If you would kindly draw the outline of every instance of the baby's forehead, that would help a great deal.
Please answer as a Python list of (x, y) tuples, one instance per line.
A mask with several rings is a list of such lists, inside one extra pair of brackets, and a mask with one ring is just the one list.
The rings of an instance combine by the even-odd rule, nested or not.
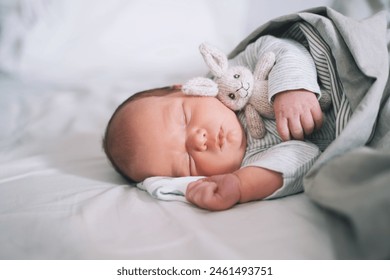
[(157, 92), (153, 94), (146, 94), (138, 96), (136, 96), (129, 102), (124, 106), (124, 108), (128, 107), (132, 107), (132, 106), (136, 108), (140, 106), (147, 106), (151, 104), (156, 104), (154, 103), (158, 100), (166, 100), (172, 98), (173, 96), (181, 98), (179, 97), (184, 97), (184, 94), (177, 94), (176, 92), (168, 93), (161, 92)]
[(118, 113), (115, 128), (126, 134), (130, 133), (134, 133), (138, 131), (142, 131), (150, 129), (154, 129), (157, 125), (158, 126), (161, 119), (161, 115), (164, 108), (164, 104), (169, 104), (169, 102), (161, 102), (169, 97), (166, 95), (162, 96), (147, 96), (135, 99), (124, 106), (121, 109)]

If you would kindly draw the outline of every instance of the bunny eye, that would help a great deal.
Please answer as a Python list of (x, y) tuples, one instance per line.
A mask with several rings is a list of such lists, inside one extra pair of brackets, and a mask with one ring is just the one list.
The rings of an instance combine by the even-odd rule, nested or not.
[(234, 77), (236, 79), (240, 78), (240, 75), (238, 74), (234, 74), (233, 78)]
[(234, 93), (230, 93), (228, 96), (230, 99), (235, 100), (236, 98), (235, 94)]

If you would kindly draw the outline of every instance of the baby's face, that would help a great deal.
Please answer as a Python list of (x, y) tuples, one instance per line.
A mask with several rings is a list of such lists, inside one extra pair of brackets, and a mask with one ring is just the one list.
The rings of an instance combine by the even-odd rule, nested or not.
[(132, 178), (138, 181), (151, 176), (169, 176), (173, 177), (184, 176), (208, 176), (233, 172), (240, 167), (246, 148), (246, 140), (245, 133), (234, 112), (229, 109), (214, 97), (197, 97), (184, 95), (181, 90), (166, 96), (154, 96), (136, 100), (126, 106), (121, 114), (125, 121), (125, 129), (131, 134), (133, 150), (136, 159), (128, 169)]

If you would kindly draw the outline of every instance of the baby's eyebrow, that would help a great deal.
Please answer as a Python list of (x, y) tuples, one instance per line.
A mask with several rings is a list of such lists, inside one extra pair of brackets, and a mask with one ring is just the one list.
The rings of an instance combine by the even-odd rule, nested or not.
[(170, 133), (171, 130), (174, 129), (176, 124), (177, 126), (179, 117), (177, 114), (179, 113), (175, 109), (172, 103), (168, 103), (170, 104), (166, 104), (162, 105), (161, 114), (156, 114), (156, 122), (160, 122), (160, 126), (156, 129), (158, 129), (163, 133)]
[(176, 122), (174, 121), (178, 118), (177, 113), (174, 107), (175, 102), (172, 102), (162, 105), (162, 111), (163, 123), (167, 129), (170, 128), (169, 126)]

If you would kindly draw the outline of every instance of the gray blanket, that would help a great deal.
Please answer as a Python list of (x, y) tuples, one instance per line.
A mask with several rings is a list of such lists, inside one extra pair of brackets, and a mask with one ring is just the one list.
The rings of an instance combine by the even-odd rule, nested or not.
[(383, 12), (362, 21), (357, 21), (346, 17), (329, 8), (322, 7), (309, 10), (275, 19), (261, 26), (237, 46), (229, 57), (233, 57), (260, 36), (267, 34), (280, 36), (295, 23), (301, 21), (309, 23), (330, 47), (339, 79), (352, 110), (352, 115), (348, 123), (340, 134), (324, 152), (307, 175), (304, 182), (305, 191), (312, 201), (322, 208), (329, 218), (329, 226), (334, 229), (334, 238), (338, 252), (338, 258), (390, 259), (390, 103), (389, 99), (390, 87), (388, 83), (389, 69), (389, 56), (387, 46), (387, 27), (386, 14)]

